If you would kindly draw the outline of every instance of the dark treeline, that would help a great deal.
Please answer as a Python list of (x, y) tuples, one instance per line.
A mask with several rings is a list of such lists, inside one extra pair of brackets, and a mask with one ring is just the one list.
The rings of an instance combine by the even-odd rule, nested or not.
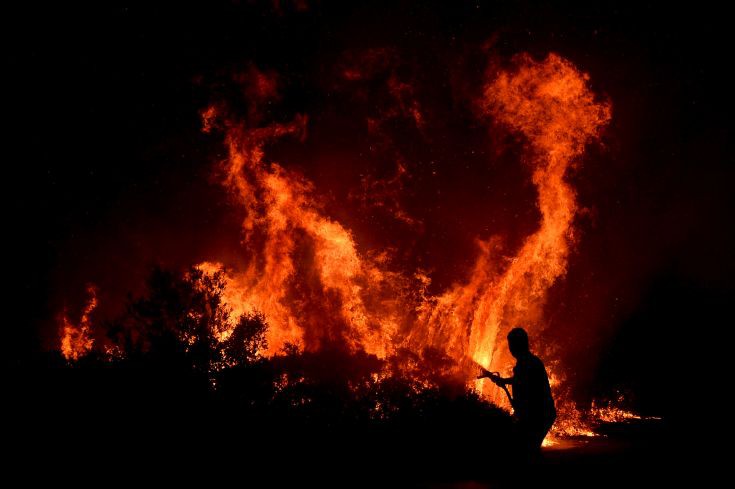
[(415, 468), (422, 467), (421, 475), (430, 478), (471, 473), (475, 466), (479, 474), (513, 456), (513, 421), (508, 413), (480, 399), (476, 393), (446, 379), (446, 359), (428, 350), (420, 358), (403, 351), (389, 361), (334, 345), (311, 353), (291, 344), (270, 358), (265, 358), (267, 319), (257, 313), (240, 317), (227, 340), (219, 341), (215, 333), (225, 326), (231, 313), (222, 302), (223, 276), (209, 276), (194, 268), (183, 275), (156, 268), (150, 276), (146, 296), (130, 300), (124, 315), (96, 328), (95, 348), (77, 361), (67, 361), (58, 351), (43, 354), (10, 381), (22, 442), (63, 453), (81, 446), (102, 453), (130, 446), (134, 452), (183, 450), (189, 453), (248, 454), (250, 464), (336, 464), (342, 468), (376, 466), (382, 473), (397, 469), (415, 479)]

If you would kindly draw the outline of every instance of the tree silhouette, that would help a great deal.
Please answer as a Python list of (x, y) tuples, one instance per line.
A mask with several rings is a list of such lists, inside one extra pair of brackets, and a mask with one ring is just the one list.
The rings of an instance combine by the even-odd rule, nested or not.
[[(475, 462), (485, 467), (489, 456), (507, 457), (513, 438), (513, 426), (509, 414), (487, 403), (452, 376), (452, 360), (432, 349), (417, 353), (400, 350), (386, 359), (333, 344), (313, 352), (290, 344), (274, 355), (266, 356), (268, 319), (256, 310), (235, 318), (221, 297), (225, 286), (223, 273), (207, 274), (194, 267), (181, 274), (155, 267), (148, 278), (146, 294), (130, 300), (125, 314), (107, 324), (106, 342), (97, 342), (99, 348), (75, 363), (55, 362), (59, 373), (52, 385), (68, 419), (76, 419), (83, 413), (105, 413), (105, 423), (112, 419), (123, 420), (132, 432), (167, 429), (171, 435), (195, 439), (197, 434), (215, 438), (218, 444), (237, 444), (239, 440), (312, 440), (335, 447), (347, 447), (356, 460), (382, 454), (382, 459), (399, 463), (408, 455), (419, 462), (444, 467), (466, 467)], [(492, 442), (479, 453), (471, 449), (477, 431), (492, 434)], [(345, 454), (338, 448), (328, 455), (337, 459)]]
[(257, 312), (241, 315), (238, 321), (227, 338), (216, 347), (221, 353), (223, 362), (226, 367), (232, 367), (247, 364), (252, 364), (262, 358), (261, 355), (268, 347), (267, 339), (266, 335), (268, 326), (264, 314)]

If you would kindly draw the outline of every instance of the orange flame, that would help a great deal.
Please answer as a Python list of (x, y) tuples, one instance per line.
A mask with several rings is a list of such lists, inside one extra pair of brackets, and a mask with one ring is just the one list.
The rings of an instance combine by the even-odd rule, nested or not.
[(497, 339), (511, 327), (523, 326), (532, 334), (541, 331), (544, 300), (549, 287), (565, 273), (570, 241), (573, 237), (573, 220), (577, 209), (574, 191), (565, 180), (565, 175), (571, 163), (583, 153), (586, 143), (598, 136), (600, 128), (610, 120), (610, 105), (596, 102), (587, 85), (588, 76), (577, 71), (571, 63), (551, 53), (544, 62), (536, 62), (526, 55), (519, 57), (517, 70), (502, 72), (485, 87), (482, 105), (488, 115), (523, 136), (527, 144), (527, 160), (533, 171), (532, 180), (538, 191), (538, 204), (541, 220), (538, 230), (527, 238), (520, 250), (501, 274), (494, 276), (491, 243), (481, 243), (482, 254), (469, 281), (445, 293), (428, 312), (427, 317), (433, 342), (447, 344), (459, 350), (463, 350), (476, 362), (492, 370), (503, 370), (511, 360)]
[(87, 289), (89, 298), (84, 308), (78, 324), (73, 324), (64, 312), (61, 319), (61, 335), (60, 348), (63, 355), (66, 359), (76, 361), (90, 351), (94, 344), (94, 340), (90, 335), (91, 323), (90, 316), (97, 306), (96, 288), (90, 285)]
[[(302, 344), (311, 350), (326, 343), (339, 342), (382, 356), (387, 354), (387, 341), (397, 328), (397, 321), (386, 315), (386, 309), (371, 310), (365, 303), (365, 291), (375, 291), (389, 274), (358, 253), (352, 234), (340, 224), (323, 215), (313, 195), (313, 186), (302, 177), (275, 163), (266, 164), (263, 160), (263, 145), (272, 138), (303, 133), (306, 119), (298, 116), (293, 123), (252, 130), (230, 126), (227, 135), (229, 157), (225, 164), (227, 186), (246, 208), (247, 216), (243, 224), (245, 243), (257, 253), (243, 273), (228, 276), (224, 300), (233, 310), (233, 317), (255, 310), (264, 313), (270, 325), (268, 341), (270, 352), (277, 352), (287, 343)], [(199, 267), (206, 272), (214, 272), (218, 264), (204, 263)]]
[[(547, 291), (566, 271), (577, 208), (574, 190), (565, 179), (569, 167), (582, 156), (586, 145), (599, 137), (599, 132), (612, 116), (609, 103), (597, 101), (588, 84), (588, 76), (554, 53), (538, 62), (526, 55), (516, 57), (514, 67), (489, 76), (478, 106), (483, 115), (519, 135), (524, 143), (525, 155), (538, 196), (539, 225), (511, 258), (498, 255), (500, 238), (478, 241), (479, 255), (469, 276), (437, 296), (427, 293), (432, 278), (421, 272), (409, 274), (391, 270), (389, 251), (360, 252), (351, 230), (326, 215), (314, 185), (300, 174), (266, 158), (266, 147), (272, 141), (287, 136), (305, 137), (307, 117), (298, 115), (292, 122), (260, 126), (259, 103), (276, 98), (276, 82), (252, 67), (248, 76), (256, 77), (247, 93), (252, 98), (248, 121), (233, 121), (216, 104), (202, 112), (204, 131), (223, 126), (228, 155), (221, 165), (225, 186), (244, 210), (243, 239), (247, 265), (241, 270), (227, 270), (223, 301), (231, 310), (233, 323), (242, 313), (263, 312), (269, 324), (267, 355), (273, 355), (290, 343), (312, 351), (335, 344), (386, 358), (400, 347), (419, 353), (430, 347), (444, 353), (457, 362), (456, 372), (462, 379), (473, 379), (476, 364), (491, 370), (506, 370), (512, 360), (499, 340), (513, 326), (523, 326), (536, 338), (545, 326), (543, 314)], [(68, 359), (77, 359), (93, 346), (89, 333), (89, 316), (97, 303), (93, 296), (77, 327), (64, 318), (62, 351)], [(475, 387), (500, 405), (506, 402), (491, 385), (479, 381)], [(198, 267), (208, 274), (224, 268), (221, 263), (205, 262)], [(215, 332), (224, 340), (230, 331)]]
[[(515, 69), (501, 72), (486, 84), (480, 106), (484, 113), (524, 137), (541, 219), (539, 227), (506, 264), (493, 254), (497, 239), (479, 243), (480, 252), (473, 271), (464, 283), (456, 284), (438, 297), (424, 294), (431, 277), (418, 273), (411, 277), (387, 269), (387, 252), (368, 257), (359, 253), (351, 231), (323, 214), (311, 182), (273, 162), (264, 161), (264, 145), (275, 137), (304, 133), (305, 117), (297, 117), (292, 123), (252, 129), (229, 122), (226, 136), (230, 155), (225, 163), (226, 184), (245, 207), (247, 216), (243, 225), (246, 246), (253, 256), (247, 269), (229, 275), (225, 300), (236, 314), (259, 309), (269, 319), (271, 354), (290, 341), (313, 350), (326, 342), (342, 340), (352, 348), (360, 348), (384, 358), (398, 346), (418, 351), (428, 346), (444, 351), (466, 368), (477, 363), (491, 369), (504, 369), (510, 359), (496, 340), (511, 326), (521, 325), (537, 334), (543, 326), (543, 306), (548, 288), (565, 273), (576, 210), (575, 193), (565, 179), (566, 171), (610, 118), (610, 105), (598, 102), (587, 85), (588, 77), (558, 55), (552, 54), (539, 63), (526, 56), (518, 57)], [(206, 262), (201, 268), (212, 272), (221, 266)], [(211, 107), (204, 113), (208, 126), (212, 116)]]

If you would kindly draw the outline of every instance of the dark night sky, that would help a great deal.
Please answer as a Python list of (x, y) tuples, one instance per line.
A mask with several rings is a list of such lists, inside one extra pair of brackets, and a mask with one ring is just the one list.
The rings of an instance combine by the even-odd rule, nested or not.
[[(445, 179), (447, 201), (424, 217), (438, 221), (473, 202), (475, 176), (452, 164), (451, 158), (483, 138), (485, 129), (469, 126), (462, 91), (475, 89), (472, 76), (482, 72), (481, 45), (496, 35), (493, 54), (501, 57), (527, 50), (538, 57), (555, 50), (591, 75), (593, 89), (613, 102), (613, 123), (585, 166), (573, 176), (581, 204), (589, 210), (579, 223), (583, 235), (566, 280), (552, 291), (564, 303), (551, 313), (560, 322), (602, 323), (595, 334), (586, 334), (566, 355), (582, 366), (602, 337), (601, 363), (580, 376), (580, 382), (630, 386), (653, 411), (673, 400), (671, 371), (704, 358), (692, 336), (706, 327), (724, 328), (733, 321), (719, 317), (729, 302), (733, 265), (731, 123), (730, 49), (727, 16), (702, 2), (685, 7), (641, 2), (588, 2), (553, 6), (526, 2), (446, 2), (432, 6), (409, 2), (309, 2), (305, 11), (285, 0), (277, 10), (270, 2), (235, 2), (199, 8), (31, 9), (6, 13), (6, 23), (15, 27), (5, 40), (7, 67), (6, 124), (10, 126), (4, 169), (10, 221), (5, 237), (12, 250), (7, 256), (11, 289), (8, 358), (18, 362), (46, 344), (43, 332), (64, 300), (79, 299), (85, 280), (98, 281), (109, 296), (134, 290), (152, 261), (177, 266), (227, 252), (227, 244), (237, 239), (238, 218), (211, 176), (211, 163), (221, 149), (214, 138), (201, 135), (199, 116), (222, 77), (251, 63), (280, 73), (286, 85), (278, 119), (300, 111), (313, 117), (313, 134), (295, 164), (318, 184), (353, 175), (369, 163), (344, 156), (353, 143), (349, 127), (338, 129), (334, 114), (341, 103), (330, 72), (351, 53), (370, 48), (392, 48), (438, 119), (433, 136), (448, 135), (433, 151), (412, 143), (401, 150), (415, 159), (414, 201), (437, 187), (427, 176), (427, 164), (435, 158)], [(416, 260), (460, 262), (472, 237), (463, 235), (450, 250), (434, 244), (456, 230), (431, 225), (420, 243), (428, 251)], [(370, 232), (371, 220), (356, 218), (351, 224), (361, 242), (385, 246), (388, 232)], [(497, 213), (498, 227), (503, 230), (517, 212), (533, 216), (533, 199)], [(522, 177), (497, 168), (488, 175), (513, 181)], [(561, 335), (577, 336), (574, 326), (560, 326)], [(354, 111), (370, 114), (370, 103), (363, 102)], [(473, 227), (481, 216), (467, 216), (468, 227)], [(522, 185), (515, 192), (533, 192)]]

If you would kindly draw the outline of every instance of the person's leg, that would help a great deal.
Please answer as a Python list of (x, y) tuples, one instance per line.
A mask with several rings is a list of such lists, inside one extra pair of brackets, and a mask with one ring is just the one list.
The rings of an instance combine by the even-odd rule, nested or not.
[(526, 456), (535, 458), (540, 451), (541, 443), (546, 433), (542, 424), (537, 422), (533, 422), (529, 420), (524, 420), (518, 422), (520, 442), (523, 450)]

